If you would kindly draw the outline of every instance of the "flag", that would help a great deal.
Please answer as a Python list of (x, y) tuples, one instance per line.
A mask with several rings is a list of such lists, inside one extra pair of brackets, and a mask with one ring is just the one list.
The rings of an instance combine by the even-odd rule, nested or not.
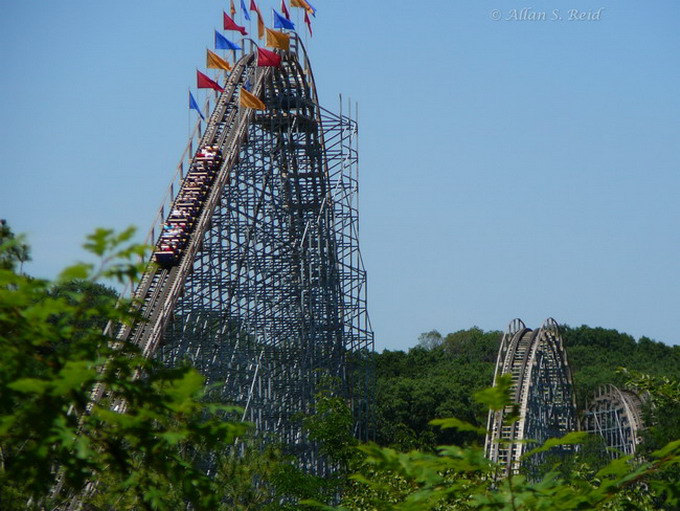
[(262, 15), (257, 5), (254, 0), (250, 0), (250, 5), (249, 10), (256, 12), (258, 19), (257, 21), (258, 25), (258, 39), (263, 39), (265, 32), (265, 27), (264, 22), (262, 18)]
[(271, 47), (278, 48), (284, 50), (289, 50), (290, 44), (290, 36), (282, 32), (273, 30), (266, 28), (266, 45)]
[(223, 89), (214, 81), (204, 74), (197, 70), (197, 88), (210, 88), (223, 93)]
[(260, 67), (269, 66), (276, 67), (280, 66), (281, 62), (281, 56), (272, 51), (261, 48), (258, 48), (258, 53), (257, 66)]
[(251, 108), (258, 110), (266, 110), (266, 105), (256, 96), (243, 88), (241, 88), (239, 99), (239, 103), (241, 107)]
[(231, 65), (224, 59), (213, 52), (207, 49), (207, 68), (214, 69), (222, 69), (227, 71), (231, 70)]
[(190, 91), (189, 92), (189, 108), (197, 111), (201, 118), (201, 119), (205, 120), (204, 116), (200, 110), (198, 105)]
[(315, 17), (316, 10), (310, 3), (305, 0), (290, 0), (290, 3), (291, 7), (297, 7), (305, 9), (307, 13), (314, 15)]
[(247, 32), (244, 27), (242, 27), (236, 24), (235, 21), (224, 12), (223, 20), (224, 30), (239, 31), (243, 36), (247, 35)]
[(240, 1), (242, 11), (246, 20), (250, 21), (251, 19), (249, 15), (248, 11), (245, 5), (245, 1), (243, 0)]
[(236, 8), (234, 2), (234, 0), (230, 0), (230, 13), (232, 18), (234, 18), (236, 14)]
[(311, 22), (307, 11), (305, 11), (304, 17), (304, 21), (308, 28), (308, 30), (311, 38), (313, 36)]
[(308, 7), (307, 12), (310, 12), (315, 18), (316, 16), (316, 12), (317, 10), (310, 2), (306, 1)]
[(294, 24), (276, 11), (272, 9), (274, 16), (274, 28), (287, 29), (294, 30), (295, 28)]
[(258, 20), (257, 19), (258, 25), (258, 39), (262, 39), (264, 37), (265, 33), (265, 25), (260, 12), (259, 13), (259, 9), (257, 12), (257, 16)]
[(285, 0), (281, 0), (281, 9), (282, 13), (286, 18), (290, 20), (292, 18), (291, 17), (286, 5)]
[(239, 50), (242, 48), (222, 35), (217, 31), (215, 31), (215, 49)]

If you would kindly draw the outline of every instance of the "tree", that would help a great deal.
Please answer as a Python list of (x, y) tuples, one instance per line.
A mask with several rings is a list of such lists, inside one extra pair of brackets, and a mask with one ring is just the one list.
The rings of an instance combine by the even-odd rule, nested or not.
[[(136, 346), (115, 342), (101, 332), (102, 323), (122, 324), (136, 321), (128, 300), (117, 303), (111, 293), (100, 293), (94, 300), (91, 292), (99, 279), (136, 280), (144, 266), (133, 262), (146, 248), (129, 242), (134, 232), (131, 228), (121, 233), (100, 229), (90, 236), (84, 247), (99, 258), (99, 265), (79, 263), (63, 271), (56, 283), (17, 274), (15, 264), (5, 264), (0, 271), (0, 450), (0, 500), (5, 510), (54, 508), (75, 499), (99, 509), (179, 509), (188, 503), (195, 509), (216, 509), (222, 496), (217, 485), (200, 466), (208, 454), (223, 451), (248, 430), (247, 425), (223, 418), (232, 408), (202, 401), (204, 378), (190, 367), (168, 369), (140, 356)], [(17, 261), (15, 238), (6, 238), (0, 248), (1, 261)], [(90, 400), (95, 385), (105, 390), (96, 402)]]
[(433, 349), (441, 345), (442, 341), (442, 335), (436, 330), (431, 330), (433, 331), (423, 333), (419, 336), (418, 341), (418, 346), (422, 347), (429, 350)]
[(676, 346), (672, 347), (643, 337), (637, 341), (631, 336), (612, 329), (594, 328), (583, 325), (577, 328), (562, 326), (561, 331), (574, 379), (578, 407), (582, 409), (589, 402), (600, 385), (609, 383), (622, 387), (626, 384), (626, 376), (617, 369), (622, 367), (654, 376), (665, 376), (680, 379), (680, 347)]
[(440, 338), (441, 342), (428, 348), (421, 343), (406, 353), (399, 351), (386, 351), (376, 356), (377, 384), (376, 427), (376, 440), (380, 445), (401, 449), (415, 449), (434, 450), (438, 444), (471, 441), (471, 436), (467, 433), (454, 430), (442, 430), (429, 425), (429, 419), (456, 416), (480, 426), (486, 422), (486, 411), (471, 399), (473, 393), (486, 387), (492, 382), (494, 365), (500, 338), (500, 332), (483, 332), (478, 327), (449, 334), (443, 338), (435, 331), (424, 334), (420, 338)]
[[(354, 484), (344, 496), (341, 506), (333, 507), (316, 503), (318, 509), (342, 511), (405, 511), (578, 510), (675, 510), (680, 502), (680, 479), (668, 477), (668, 471), (680, 465), (680, 439), (654, 452), (648, 462), (640, 463), (628, 457), (611, 461), (600, 469), (593, 469), (586, 464), (574, 465), (569, 474), (560, 474), (559, 463), (538, 480), (532, 480), (520, 474), (503, 479), (496, 478), (496, 467), (484, 457), (482, 445), (458, 446), (440, 446), (434, 454), (417, 451), (404, 452), (370, 443), (359, 447), (365, 458), (359, 470), (352, 477)], [(478, 402), (496, 410), (509, 405), (510, 376), (501, 379), (497, 387), (478, 392), (475, 397)], [(586, 433), (576, 432), (559, 439), (552, 439), (527, 454), (528, 456), (547, 451), (557, 446), (578, 444), (589, 441)], [(459, 419), (440, 419), (432, 424), (445, 429), (451, 428), (482, 435), (483, 429)]]
[(22, 270), (24, 262), (30, 261), (30, 250), (29, 245), (25, 244), (22, 237), (16, 237), (5, 219), (0, 219), (0, 244), (3, 248), (0, 251), (0, 269), (13, 270), (19, 265), (19, 271)]

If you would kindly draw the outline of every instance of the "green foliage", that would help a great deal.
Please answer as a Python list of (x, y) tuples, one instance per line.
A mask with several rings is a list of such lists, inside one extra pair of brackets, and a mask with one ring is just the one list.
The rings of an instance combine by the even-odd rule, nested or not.
[[(99, 278), (121, 281), (136, 278), (144, 268), (134, 261), (145, 249), (129, 242), (134, 232), (130, 229), (120, 234), (101, 229), (88, 238), (87, 247), (101, 259), (98, 265), (78, 264), (63, 271), (57, 284), (17, 274), (13, 268), (0, 269), (0, 448), (0, 498), (4, 509), (42, 509), (76, 498), (100, 509), (176, 509), (189, 502), (197, 509), (214, 509), (221, 497), (215, 482), (196, 464), (202, 454), (222, 450), (246, 431), (248, 426), (221, 418), (232, 409), (219, 405), (202, 403), (204, 377), (188, 367), (166, 369), (140, 356), (136, 347), (121, 343), (113, 344), (100, 327), (110, 321), (115, 324), (133, 322), (128, 301), (116, 306), (116, 298), (94, 284)], [(100, 399), (91, 403), (93, 388), (99, 391)], [(9, 248), (4, 244), (0, 250), (4, 254)]]
[(340, 382), (332, 378), (322, 377), (318, 385), (314, 400), (314, 411), (303, 419), (303, 426), (308, 433), (310, 440), (320, 443), (320, 453), (337, 466), (342, 471), (347, 471), (355, 455), (354, 447), (358, 444), (352, 433), (354, 422), (352, 411), (346, 402), (337, 392)]
[[(644, 414), (645, 428), (640, 432), (643, 440), (637, 451), (642, 456), (666, 456), (668, 447), (677, 445), (680, 438), (680, 380), (667, 377), (653, 376), (634, 371), (623, 369), (619, 373), (627, 378), (627, 386), (647, 397), (647, 406)], [(680, 465), (666, 470), (664, 474), (667, 480), (680, 480)]]
[(287, 480), (284, 472), (290, 466), (291, 460), (283, 455), (281, 449), (274, 445), (264, 445), (252, 438), (241, 438), (235, 448), (218, 453), (215, 472), (215, 483), (221, 497), (221, 503), (217, 509), (245, 511), (250, 510), (271, 510), (280, 509), (279, 505), (280, 500), (286, 496), (288, 488), (280, 489)]
[(16, 270), (18, 265), (21, 270), (23, 263), (31, 260), (29, 247), (21, 236), (17, 237), (4, 219), (0, 219), (0, 269), (9, 270)]
[[(387, 350), (376, 356), (377, 380), (376, 440), (379, 445), (405, 450), (417, 448), (434, 451), (436, 445), (447, 443), (462, 443), (474, 441), (474, 435), (468, 432), (452, 429), (436, 429), (428, 421), (433, 418), (456, 417), (476, 427), (484, 427), (486, 423), (485, 409), (474, 402), (470, 396), (491, 384), (501, 332), (485, 332), (475, 327), (443, 336), (435, 330), (422, 334), (418, 345), (407, 352)], [(583, 326), (576, 328), (562, 326), (561, 330), (575, 384), (578, 409), (584, 409), (600, 385), (610, 382), (624, 388), (627, 377), (617, 370), (621, 366), (661, 377), (680, 378), (680, 346), (671, 347), (644, 337), (637, 341), (632, 337), (613, 330)], [(653, 419), (657, 426), (645, 434), (649, 441), (648, 450), (654, 450), (673, 438), (680, 426), (680, 409), (667, 405), (665, 416)]]
[(418, 346), (419, 346), (425, 349), (433, 349), (441, 345), (443, 341), (442, 335), (436, 330), (432, 330), (432, 331), (421, 334), (418, 339)]
[(676, 404), (680, 404), (680, 380), (675, 380), (667, 376), (654, 376), (636, 371), (632, 371), (627, 369), (621, 369), (617, 372), (627, 378), (626, 386), (632, 388), (642, 395), (649, 395), (654, 406), (661, 408)]
[(561, 331), (574, 379), (578, 408), (583, 409), (593, 396), (599, 386), (607, 382), (624, 388), (627, 376), (617, 370), (623, 366), (630, 370), (642, 372), (652, 376), (665, 376), (676, 379), (680, 379), (680, 346), (670, 346), (642, 337), (637, 342), (629, 335), (609, 329), (581, 326), (577, 328), (562, 326)]
[(484, 405), (489, 409), (495, 411), (501, 410), (506, 406), (511, 403), (511, 397), (512, 377), (508, 374), (503, 374), (498, 379), (495, 386), (476, 392), (474, 396), (476, 401)]
[[(638, 341), (612, 330), (567, 327), (565, 336), (577, 383), (586, 395), (602, 382), (628, 383), (651, 394), (655, 406), (654, 425), (648, 429), (647, 462), (625, 458), (603, 461), (601, 441), (575, 433), (547, 442), (527, 455), (550, 452), (559, 445), (581, 444), (578, 454), (569, 458), (548, 458), (544, 476), (536, 481), (518, 474), (502, 481), (493, 479), (498, 469), (484, 458), (481, 443), (488, 409), (501, 409), (509, 403), (510, 378), (502, 378), (496, 387), (488, 390), (501, 334), (474, 328), (443, 336), (433, 331), (421, 337), (421, 345), (406, 353), (387, 351), (375, 357), (378, 375), (377, 444), (358, 445), (352, 434), (352, 414), (348, 405), (335, 390), (337, 382), (323, 379), (312, 411), (301, 419), (308, 434), (338, 471), (325, 479), (302, 472), (280, 446), (265, 446), (250, 437), (248, 426), (232, 419), (236, 409), (207, 401), (203, 376), (188, 366), (168, 369), (142, 357), (135, 346), (117, 342), (102, 333), (102, 326), (137, 322), (131, 302), (121, 301), (97, 281), (133, 282), (145, 268), (136, 262), (145, 249), (131, 242), (133, 230), (118, 233), (101, 229), (87, 239), (86, 248), (99, 258), (96, 264), (80, 263), (64, 270), (55, 283), (18, 274), (17, 267), (28, 258), (28, 249), (16, 251), (22, 240), (3, 230), (0, 246), (0, 499), (3, 510), (50, 509), (77, 499), (87, 509), (221, 510), (328, 509), (363, 510), (476, 510), (677, 509), (680, 504), (680, 420), (679, 350), (643, 338)], [(612, 367), (620, 363), (638, 371), (654, 366), (651, 375), (615, 372)], [(207, 463), (215, 469), (207, 476)]]
[(313, 407), (302, 419), (302, 424), (310, 439), (318, 445), (319, 452), (328, 466), (332, 468), (333, 473), (324, 477), (312, 476), (293, 466), (280, 470), (275, 481), (278, 493), (288, 496), (289, 505), (286, 509), (297, 509), (305, 502), (330, 502), (346, 488), (349, 483), (347, 477), (350, 472), (355, 469), (360, 458), (357, 448), (358, 442), (353, 435), (354, 418), (351, 409), (339, 391), (341, 381), (321, 373), (317, 387)]
[[(518, 475), (501, 482), (491, 483), (496, 470), (483, 460), (479, 443), (487, 408), (500, 409), (507, 403), (510, 381), (501, 380), (496, 388), (484, 389), (491, 380), (500, 334), (483, 332), (475, 328), (441, 337), (436, 330), (422, 335), (417, 346), (406, 353), (386, 351), (377, 356), (378, 380), (378, 444), (360, 447), (366, 458), (338, 509), (356, 510), (449, 509), (594, 509), (628, 510), (676, 509), (680, 500), (680, 471), (676, 439), (680, 437), (680, 383), (680, 349), (642, 338), (638, 341), (617, 331), (583, 326), (578, 328), (563, 327), (563, 335), (581, 407), (590, 399), (599, 385), (610, 382), (624, 387), (627, 381), (640, 391), (655, 393), (656, 407), (650, 416), (652, 425), (643, 432), (648, 461), (642, 464), (628, 458), (611, 461), (599, 437), (576, 433), (550, 440), (527, 455), (547, 454), (537, 481)], [(580, 448), (569, 456), (553, 454), (554, 447), (576, 443)], [(434, 448), (434, 442), (441, 443), (446, 432), (452, 432), (454, 446)], [(642, 375), (634, 371), (623, 373), (616, 369), (625, 365), (657, 376)], [(463, 457), (469, 464), (451, 468), (449, 455), (459, 462)], [(475, 409), (468, 396), (473, 395), (486, 406)], [(423, 415), (438, 418), (426, 424)], [(433, 431), (433, 426), (441, 426), (442, 432)], [(476, 455), (480, 461), (476, 464), (470, 462)], [(444, 413), (443, 402), (451, 413)]]
[[(475, 433), (452, 429), (434, 428), (428, 421), (438, 418), (456, 417), (476, 427), (483, 427), (486, 423), (486, 409), (472, 399), (473, 393), (487, 387), (493, 378), (493, 371), (500, 338), (500, 332), (484, 332), (477, 328), (441, 336), (435, 331), (421, 335), (421, 344), (405, 353), (400, 351), (386, 351), (376, 356), (377, 383), (376, 440), (378, 444), (406, 450), (417, 448), (434, 451), (438, 444), (475, 441)], [(425, 340), (440, 339), (435, 342)]]
[[(358, 448), (365, 456), (364, 462), (352, 477), (353, 483), (343, 497), (342, 505), (336, 507), (317, 505), (318, 509), (343, 511), (394, 510), (404, 511), (427, 510), (439, 511), (506, 510), (639, 510), (676, 509), (679, 502), (680, 480), (667, 476), (680, 464), (680, 440), (652, 454), (650, 461), (643, 463), (633, 461), (630, 457), (613, 460), (597, 470), (582, 462), (571, 466), (572, 471), (567, 474), (549, 470), (540, 480), (529, 479), (522, 475), (514, 475), (502, 480), (495, 479), (496, 467), (483, 457), (483, 449), (478, 446), (440, 446), (434, 454), (417, 451), (403, 452), (374, 444), (363, 445)], [(587, 440), (585, 433), (571, 433), (560, 439), (551, 439), (526, 456), (548, 451), (556, 446), (580, 444)], [(507, 401), (507, 382), (502, 382), (498, 389), (477, 393), (481, 399), (502, 407)], [(469, 430), (469, 425), (454, 419), (434, 421), (440, 425)]]

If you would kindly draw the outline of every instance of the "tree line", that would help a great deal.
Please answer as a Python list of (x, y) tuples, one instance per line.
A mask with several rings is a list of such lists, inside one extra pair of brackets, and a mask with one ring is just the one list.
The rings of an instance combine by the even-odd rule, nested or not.
[[(441, 444), (466, 441), (470, 435), (464, 432), (441, 430), (429, 424), (430, 419), (457, 416), (479, 427), (486, 427), (487, 410), (472, 399), (473, 394), (491, 385), (502, 332), (473, 328), (443, 335), (434, 330), (421, 335), (416, 346), (406, 351), (385, 351), (375, 355), (377, 388), (376, 419), (376, 443), (405, 450), (416, 448), (430, 450)], [(630, 371), (680, 380), (680, 346), (671, 346), (643, 337), (636, 341), (632, 336), (615, 330), (585, 326), (573, 327), (561, 325), (561, 333), (573, 377), (578, 410), (584, 410), (599, 386), (608, 383), (624, 388), (630, 377)], [(646, 448), (658, 447), (660, 442), (680, 437), (680, 416), (674, 408), (669, 406), (661, 417), (652, 417), (650, 408), (646, 410), (647, 422), (654, 427), (646, 432), (645, 440), (650, 442), (652, 431), (657, 439)]]

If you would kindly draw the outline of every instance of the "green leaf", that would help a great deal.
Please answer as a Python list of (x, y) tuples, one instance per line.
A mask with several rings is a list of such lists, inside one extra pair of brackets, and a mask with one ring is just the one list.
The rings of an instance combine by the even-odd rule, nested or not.
[(159, 436), (165, 440), (169, 444), (173, 445), (178, 444), (183, 441), (186, 440), (189, 435), (189, 432), (185, 430), (181, 431), (171, 431), (160, 434)]
[(481, 427), (475, 426), (469, 423), (456, 418), (446, 418), (442, 419), (434, 419), (428, 423), (434, 426), (438, 426), (443, 429), (455, 429), (459, 431), (467, 431), (474, 432), (478, 434), (482, 435), (486, 434), (486, 429)]
[(522, 460), (538, 453), (547, 451), (554, 447), (562, 445), (573, 445), (582, 443), (590, 434), (586, 432), (579, 431), (568, 433), (562, 437), (547, 440), (542, 446), (529, 451), (522, 456)]
[(653, 452), (652, 455), (657, 458), (663, 458), (680, 452), (680, 440), (676, 440), (669, 443), (660, 449)]
[(87, 236), (87, 241), (83, 246), (85, 249), (94, 254), (101, 257), (105, 254), (110, 244), (109, 240), (115, 231), (108, 229), (98, 228), (94, 233)]
[(43, 394), (50, 388), (51, 384), (50, 382), (34, 378), (23, 378), (10, 383), (7, 385), (9, 388), (18, 392), (29, 394)]
[(70, 392), (83, 390), (83, 385), (87, 382), (94, 380), (97, 376), (97, 372), (93, 367), (92, 361), (69, 361), (59, 373), (59, 377), (54, 383), (54, 387), (52, 391), (52, 395), (65, 395)]
[(511, 375), (507, 374), (505, 375), (501, 375), (497, 383), (494, 387), (489, 388), (479, 391), (474, 394), (474, 399), (479, 403), (485, 405), (492, 410), (500, 410), (512, 403), (511, 402), (510, 390), (512, 383)]
[(59, 274), (58, 280), (62, 282), (67, 282), (77, 280), (85, 280), (89, 278), (93, 269), (93, 265), (86, 263), (80, 263), (73, 265), (66, 268)]

